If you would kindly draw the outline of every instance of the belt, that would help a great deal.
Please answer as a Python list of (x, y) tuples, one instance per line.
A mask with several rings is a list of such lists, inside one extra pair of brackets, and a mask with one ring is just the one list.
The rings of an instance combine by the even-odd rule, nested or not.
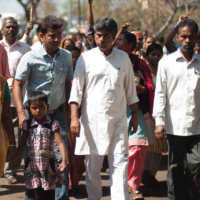
[(65, 104), (64, 103), (62, 104), (56, 109), (52, 110), (48, 110), (48, 115), (56, 113), (60, 111), (66, 110), (65, 109)]

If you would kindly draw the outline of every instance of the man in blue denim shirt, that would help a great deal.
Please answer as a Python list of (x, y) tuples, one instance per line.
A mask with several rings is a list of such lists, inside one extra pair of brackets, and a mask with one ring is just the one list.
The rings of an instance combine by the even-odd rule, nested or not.
[[(62, 28), (63, 24), (57, 17), (50, 15), (43, 19), (41, 26), (41, 31), (40, 35), (43, 45), (38, 49), (30, 52), (23, 56), (19, 64), (16, 75), (15, 79), (14, 88), (14, 96), (16, 104), (19, 117), (19, 126), (21, 127), (23, 120), (27, 118), (24, 108), (28, 107), (27, 98), (30, 92), (35, 90), (44, 92), (48, 95), (49, 105), (49, 109), (48, 113), (53, 120), (58, 120), (60, 125), (60, 133), (65, 144), (67, 149), (67, 136), (68, 132), (67, 119), (67, 113), (64, 108), (65, 101), (67, 102), (69, 98), (71, 87), (71, 81), (73, 78), (73, 73), (72, 58), (71, 53), (59, 47), (61, 42)], [(57, 188), (56, 189), (57, 200), (68, 200), (68, 185), (63, 185)], [(59, 152), (58, 147), (55, 142), (54, 149), (56, 156), (57, 161), (61, 163), (61, 156)], [(26, 82), (26, 92), (23, 105), (22, 98), (22, 87)], [(68, 172), (65, 175), (66, 180), (68, 180)], [(28, 194), (26, 192), (26, 198), (28, 198)]]

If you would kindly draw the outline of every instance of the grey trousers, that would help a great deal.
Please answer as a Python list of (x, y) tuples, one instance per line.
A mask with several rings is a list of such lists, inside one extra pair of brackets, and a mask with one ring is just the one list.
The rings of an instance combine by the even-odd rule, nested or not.
[[(4, 176), (6, 177), (13, 176), (16, 172), (20, 165), (22, 160), (23, 152), (22, 154), (18, 156), (17, 160), (16, 160), (13, 162), (6, 162), (4, 169)], [(21, 139), (21, 132), (18, 125), (19, 121), (18, 120), (18, 114), (16, 108), (17, 107), (11, 107), (12, 117), (12, 118), (14, 129), (15, 138), (16, 142), (16, 144), (17, 148), (20, 143)]]
[[(167, 178), (168, 192), (168, 196), (169, 200), (200, 200), (198, 192), (200, 184), (200, 135), (192, 136), (176, 136), (167, 134), (167, 137), (169, 154), (168, 159), (168, 173)], [(184, 170), (183, 160), (186, 152), (187, 159), (187, 166)]]

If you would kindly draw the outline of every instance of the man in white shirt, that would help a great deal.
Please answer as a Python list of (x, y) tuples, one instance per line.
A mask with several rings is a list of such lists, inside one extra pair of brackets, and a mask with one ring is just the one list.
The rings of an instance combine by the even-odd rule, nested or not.
[[(177, 51), (162, 59), (159, 64), (157, 76), (156, 89), (155, 95), (153, 116), (156, 121), (156, 128), (155, 133), (157, 138), (164, 139), (167, 134), (167, 139), (169, 151), (168, 170), (167, 182), (168, 184), (168, 194), (169, 200), (199, 200), (199, 196), (198, 192), (200, 184), (200, 55), (194, 54), (194, 49), (197, 38), (198, 25), (192, 20), (187, 18), (179, 23), (176, 38), (180, 47)], [(186, 152), (187, 156), (187, 168), (184, 170), (183, 160)]]
[[(111, 200), (128, 200), (129, 198), (127, 179), (128, 149), (128, 138), (126, 112), (127, 103), (131, 108), (132, 112), (132, 118), (130, 124), (133, 134), (137, 129), (137, 112), (136, 103), (138, 100), (135, 85), (135, 80), (131, 62), (127, 54), (120, 50), (113, 48), (112, 44), (117, 33), (117, 23), (111, 18), (101, 18), (94, 24), (95, 36), (97, 47), (81, 55), (78, 60), (76, 65), (71, 93), (69, 102), (71, 105), (71, 124), (70, 128), (71, 132), (77, 136), (75, 154), (80, 155), (85, 155), (86, 159), (86, 187), (88, 195), (88, 200), (101, 200), (102, 194), (100, 172), (104, 156), (107, 155), (109, 163), (111, 187)], [(81, 118), (79, 124), (78, 109), (81, 105)], [(80, 133), (79, 132), (80, 125)]]
[[(10, 74), (13, 78), (8, 80), (8, 83), (11, 94), (11, 105), (12, 117), (16, 142), (18, 146), (21, 139), (21, 132), (18, 127), (18, 116), (12, 90), (13, 90), (13, 85), (17, 67), (23, 55), (27, 53), (27, 52), (31, 50), (29, 46), (25, 43), (21, 42), (17, 40), (18, 29), (18, 25), (17, 20), (12, 17), (7, 17), (2, 20), (2, 26), (1, 31), (4, 37), (2, 41), (0, 41), (0, 42), (4, 47), (7, 52), (8, 57)], [(12, 184), (17, 183), (16, 174), (16, 172), (19, 167), (21, 163), (22, 158), (21, 154), (14, 162), (6, 163), (4, 171), (4, 176), (8, 179), (8, 183)]]

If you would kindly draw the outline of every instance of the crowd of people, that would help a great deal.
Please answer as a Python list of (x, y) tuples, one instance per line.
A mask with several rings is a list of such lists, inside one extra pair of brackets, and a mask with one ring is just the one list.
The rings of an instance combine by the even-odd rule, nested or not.
[[(94, 23), (92, 7), (93, 0), (88, 0), (87, 17), (87, 30), (81, 26), (77, 26), (78, 34), (69, 34), (63, 38), (62, 32), (63, 24), (61, 20), (52, 15), (46, 16), (38, 26), (35, 37), (37, 41), (30, 47), (27, 43), (30, 32), (33, 28), (33, 23), (28, 21), (26, 34), (18, 41), (19, 24), (14, 17), (7, 17), (2, 20), (0, 48), (0, 175), (6, 178), (9, 184), (17, 184), (17, 171), (24, 158), (25, 200), (55, 200), (55, 194), (58, 200), (69, 200), (69, 190), (75, 191), (84, 172), (86, 172), (86, 188), (89, 200), (100, 200), (102, 196), (101, 179), (100, 172), (109, 168), (111, 200), (128, 200), (131, 192), (133, 199), (145, 199), (139, 189), (142, 182), (145, 186), (156, 187), (160, 186), (156, 176), (163, 153), (168, 153), (168, 173), (167, 177), (168, 195), (169, 200), (199, 200), (200, 180), (200, 103), (199, 99), (200, 91), (200, 34), (197, 23), (189, 18), (189, 14), (181, 15), (177, 23), (165, 39), (161, 36), (155, 38), (146, 31), (137, 30), (129, 31), (130, 22), (125, 23), (119, 30), (114, 19), (107, 17), (100, 18)], [(177, 45), (173, 41), (176, 36)]]

